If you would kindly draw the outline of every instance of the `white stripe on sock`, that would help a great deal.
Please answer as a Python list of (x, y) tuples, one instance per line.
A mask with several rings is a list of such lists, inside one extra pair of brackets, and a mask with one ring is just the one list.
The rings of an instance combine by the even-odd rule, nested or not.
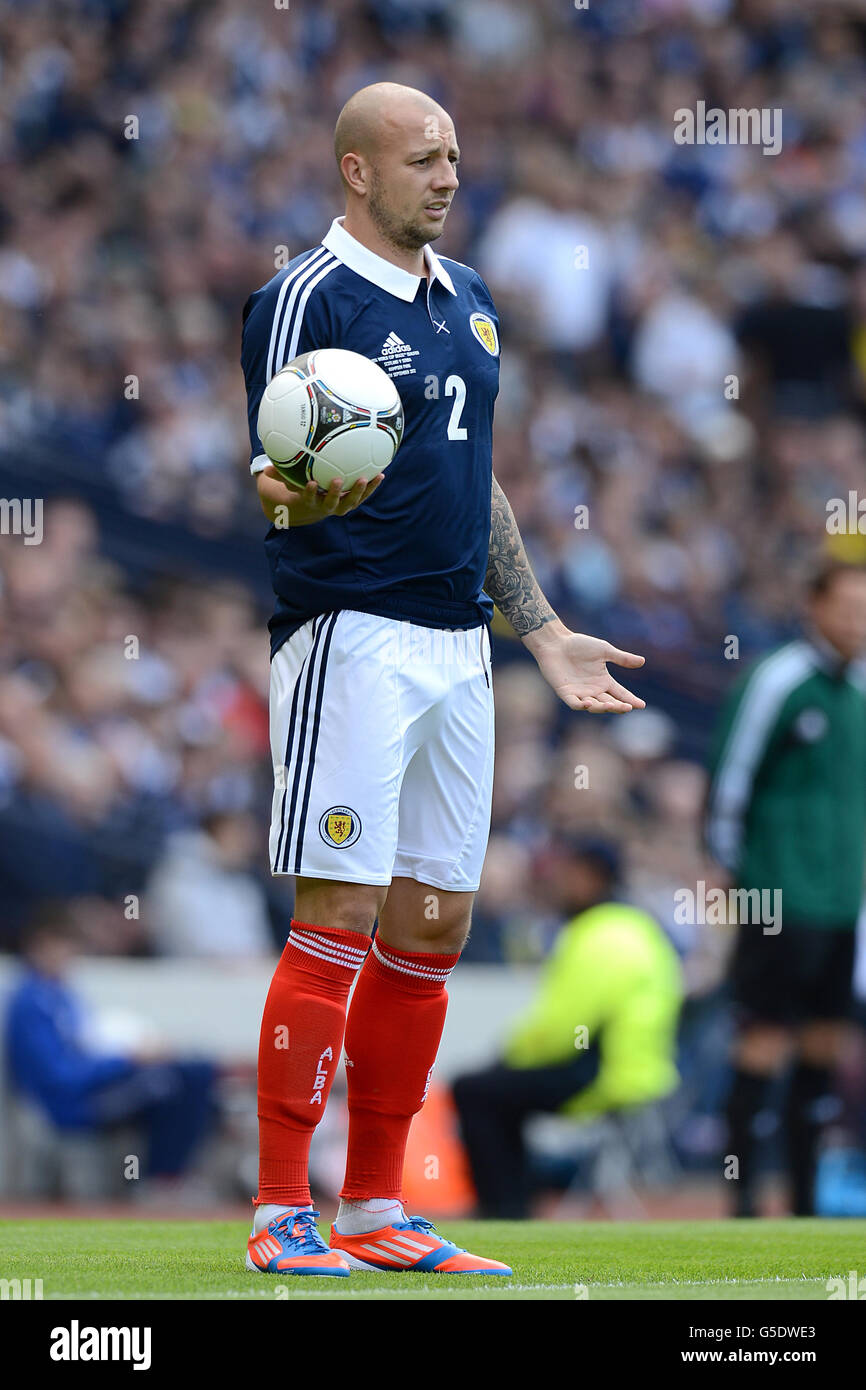
[(440, 969), (432, 967), (428, 969), (420, 966), (411, 966), (396, 962), (383, 954), (383, 953), (374, 939), (372, 948), (375, 956), (383, 964), (396, 971), (413, 977), (433, 980), (444, 984), (452, 972), (453, 967), (445, 969)]
[(355, 973), (363, 962), (345, 958), (312, 947), (297, 939), (292, 935), (289, 939), (297, 949), (332, 964), (336, 963)]
[(377, 941), (373, 943), (378, 947), (383, 959), (395, 966), (402, 965), (406, 968), (418, 972), (426, 971), (434, 973), (446, 975), (450, 974), (453, 967), (439, 967), (401, 958), (386, 945)]
[(335, 942), (327, 937), (293, 928), (291, 932), (291, 938), (297, 943), (302, 941), (341, 958), (356, 961), (360, 965), (363, 961), (367, 953), (365, 949), (353, 947), (349, 945)]
[(321, 945), (333, 950), (351, 954), (363, 958), (366, 953), (366, 948), (355, 947), (348, 943), (334, 940), (326, 935), (295, 926), (291, 928), (292, 934), (303, 938), (314, 944)]

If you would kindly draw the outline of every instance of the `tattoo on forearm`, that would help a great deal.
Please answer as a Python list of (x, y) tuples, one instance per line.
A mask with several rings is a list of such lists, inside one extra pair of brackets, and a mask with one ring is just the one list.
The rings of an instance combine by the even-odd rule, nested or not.
[(540, 588), (530, 566), (511, 507), (495, 477), (493, 481), (491, 512), (491, 528), (485, 590), (521, 638), (557, 617)]

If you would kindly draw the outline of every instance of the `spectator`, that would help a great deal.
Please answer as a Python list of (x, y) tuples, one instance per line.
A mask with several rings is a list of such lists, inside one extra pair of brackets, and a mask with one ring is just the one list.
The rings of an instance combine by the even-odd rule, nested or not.
[(619, 857), (608, 842), (570, 839), (558, 842), (551, 866), (561, 907), (570, 917), (558, 937), (534, 1002), (509, 1036), (502, 1058), (484, 1071), (457, 1078), (453, 1092), (483, 1216), (522, 1220), (530, 1214), (532, 1179), (523, 1131), (526, 1120), (535, 1113), (556, 1112), (579, 1116), (618, 1111), (662, 1098), (676, 1088), (675, 1042), (682, 987), (677, 956), (658, 924), (646, 913), (615, 899)]
[(264, 890), (248, 870), (258, 846), (259, 831), (254, 819), (245, 813), (215, 812), (205, 817), (199, 830), (182, 831), (171, 838), (147, 885), (144, 912), (151, 941), (159, 953), (166, 956), (244, 958), (271, 955), (273, 946)]
[(88, 1041), (88, 1012), (68, 975), (80, 947), (66, 911), (61, 904), (47, 904), (31, 920), (25, 942), (23, 976), (9, 999), (5, 1023), (5, 1049), (12, 1088), (35, 1104), (55, 1128), (60, 1132), (101, 1133), (131, 1122), (141, 1126), (147, 1139), (147, 1156), (142, 1173), (151, 1190), (171, 1190), (188, 1172), (213, 1120), (214, 1065), (206, 1060), (171, 1058), (159, 1046), (104, 1053)]

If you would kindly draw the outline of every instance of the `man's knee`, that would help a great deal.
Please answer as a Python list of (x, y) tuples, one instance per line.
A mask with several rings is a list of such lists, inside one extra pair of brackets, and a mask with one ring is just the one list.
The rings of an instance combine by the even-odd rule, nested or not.
[(380, 917), (380, 927), (384, 940), (397, 949), (411, 952), (457, 954), (462, 950), (469, 934), (474, 893), (442, 890), (409, 878), (395, 878), (390, 886), (385, 904)]
[(352, 931), (370, 935), (384, 903), (388, 890), (387, 886), (357, 884), (340, 881), (298, 877), (296, 881), (294, 916), (296, 920), (312, 925)]

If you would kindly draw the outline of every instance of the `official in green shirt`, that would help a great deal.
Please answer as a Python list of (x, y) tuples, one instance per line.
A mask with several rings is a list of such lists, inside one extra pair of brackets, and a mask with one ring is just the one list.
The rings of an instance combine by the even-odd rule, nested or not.
[(850, 1009), (856, 925), (862, 899), (866, 821), (866, 569), (832, 560), (821, 562), (807, 589), (802, 637), (765, 656), (735, 683), (724, 705), (712, 749), (705, 829), (706, 846), (734, 888), (753, 892), (754, 902), (774, 903), (772, 922), (742, 906), (733, 913), (737, 934), (730, 980), (737, 1012), (733, 1080), (728, 1106), (729, 1136), (724, 1168), (732, 1181), (732, 1211), (739, 1216), (755, 1216), (758, 1149), (755, 1120), (767, 1104), (774, 1081), (788, 1071), (782, 1126), (793, 1214), (810, 1215), (814, 1210), (814, 1175), (821, 1128), (832, 1115), (832, 1074)]
[(501, 1059), (486, 1070), (456, 1079), (454, 1094), (482, 1215), (513, 1219), (529, 1216), (533, 1181), (522, 1129), (533, 1113), (556, 1112), (577, 1117), (622, 1110), (652, 1102), (672, 1092), (679, 1082), (675, 1062), (677, 1022), (684, 992), (678, 956), (659, 924), (647, 912), (614, 898), (620, 865), (615, 848), (606, 841), (559, 838), (555, 842), (551, 868), (559, 899), (569, 918), (558, 936), (531, 1005), (509, 1033)]

